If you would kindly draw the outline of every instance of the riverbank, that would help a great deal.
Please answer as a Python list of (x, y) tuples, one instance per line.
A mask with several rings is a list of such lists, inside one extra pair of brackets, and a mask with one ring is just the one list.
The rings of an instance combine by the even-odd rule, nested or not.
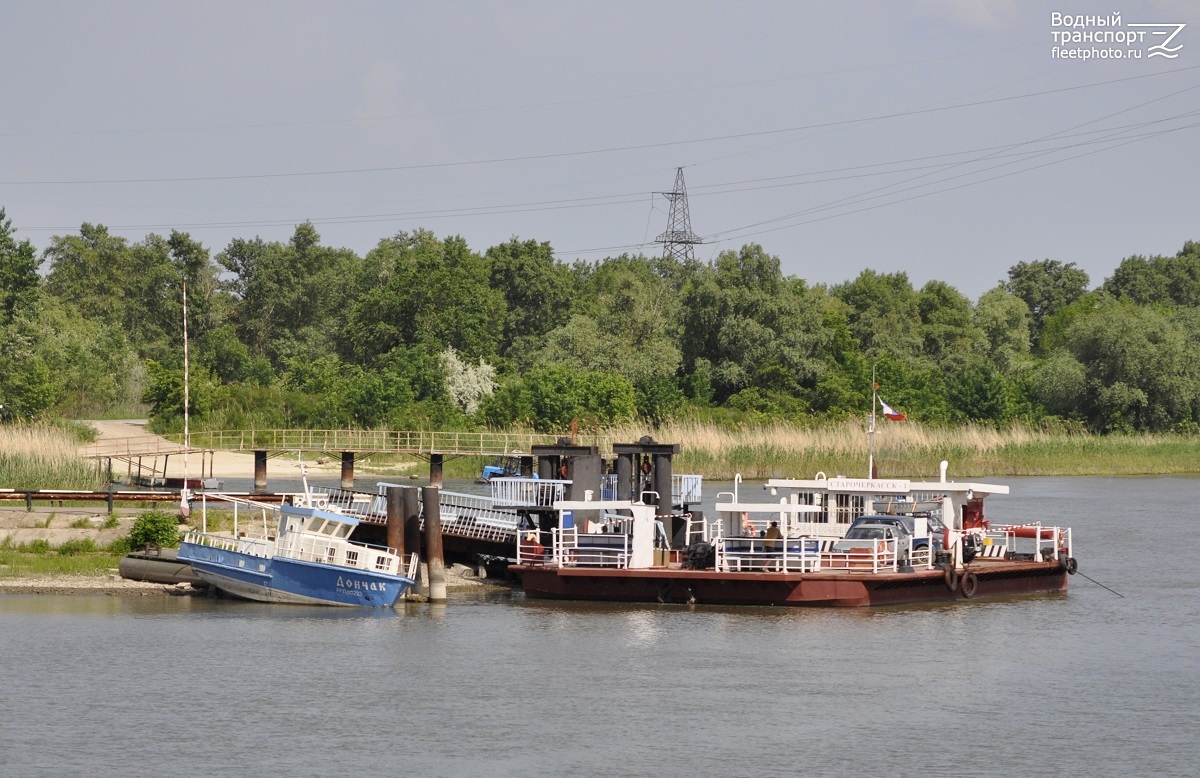
[(0, 594), (77, 595), (135, 596), (185, 596), (199, 593), (186, 584), (172, 585), (157, 584), (123, 579), (116, 571), (102, 576), (71, 576), (57, 575), (25, 577), (5, 577), (0, 574)]

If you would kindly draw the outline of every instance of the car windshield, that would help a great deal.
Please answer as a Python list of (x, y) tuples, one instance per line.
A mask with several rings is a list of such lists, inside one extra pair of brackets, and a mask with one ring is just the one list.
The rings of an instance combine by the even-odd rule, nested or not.
[(860, 526), (851, 528), (845, 535), (845, 539), (880, 539), (885, 537), (883, 528), (871, 526)]

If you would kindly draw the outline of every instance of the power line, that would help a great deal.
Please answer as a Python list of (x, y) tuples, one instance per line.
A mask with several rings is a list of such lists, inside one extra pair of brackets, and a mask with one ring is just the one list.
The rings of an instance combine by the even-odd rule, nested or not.
[(1010, 51), (1044, 45), (1040, 43), (1029, 43), (993, 49), (825, 71), (788, 76), (687, 88), (544, 102), (414, 113), (320, 119), (285, 122), (267, 122), (173, 127), (70, 130), (41, 130), (0, 132), (0, 137), (27, 137), (88, 136), (127, 134), (148, 134), (282, 128), (349, 124), (365, 121), (389, 121), (529, 110), (533, 109), (625, 100), (742, 88), (752, 86), (863, 72)]
[(476, 160), (373, 167), (257, 174), (238, 174), (211, 176), (189, 176), (152, 178), (0, 181), (1, 186), (33, 186), (171, 183), (241, 180), (259, 180), (439, 169), (576, 157), (680, 146), (783, 134), (812, 129), (842, 126), (950, 111), (1086, 89), (1189, 71), (1200, 67), (1196, 65), (1176, 69), (1042, 91), (945, 106), (934, 107), (791, 127), (690, 139), (572, 151), (482, 159)]

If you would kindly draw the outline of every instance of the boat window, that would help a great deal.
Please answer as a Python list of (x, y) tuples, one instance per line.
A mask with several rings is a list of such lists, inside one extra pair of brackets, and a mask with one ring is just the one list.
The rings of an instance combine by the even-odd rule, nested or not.
[(346, 555), (346, 561), (348, 565), (353, 566), (357, 566), (358, 562), (358, 552), (354, 550), (347, 550)]
[(340, 526), (344, 526), (340, 522), (328, 521), (322, 529), (322, 533), (328, 535), (334, 535), (338, 530)]
[(325, 521), (324, 519), (317, 517), (313, 517), (310, 521), (308, 527), (308, 532), (316, 533), (320, 531), (322, 525)]
[(339, 529), (336, 537), (342, 538), (346, 538), (350, 533), (352, 529), (352, 526), (348, 524), (342, 524)]

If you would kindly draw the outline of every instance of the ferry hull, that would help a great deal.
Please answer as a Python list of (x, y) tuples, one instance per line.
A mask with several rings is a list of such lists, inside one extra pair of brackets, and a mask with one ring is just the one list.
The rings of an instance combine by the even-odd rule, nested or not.
[[(635, 570), (603, 568), (560, 568), (522, 565), (510, 567), (521, 579), (526, 595), (533, 598), (608, 601), (819, 607), (861, 607), (968, 599), (962, 577), (951, 590), (942, 570), (884, 574), (736, 572), (730, 573), (661, 568)], [(1057, 562), (1030, 562), (971, 567), (978, 583), (966, 585), (971, 598), (1066, 592), (1066, 570)]]
[(277, 603), (369, 607), (391, 607), (414, 581), (405, 577), (284, 558), (266, 558), (185, 542), (180, 549), (179, 559), (188, 561), (196, 575), (213, 586), (229, 594), (252, 600)]

